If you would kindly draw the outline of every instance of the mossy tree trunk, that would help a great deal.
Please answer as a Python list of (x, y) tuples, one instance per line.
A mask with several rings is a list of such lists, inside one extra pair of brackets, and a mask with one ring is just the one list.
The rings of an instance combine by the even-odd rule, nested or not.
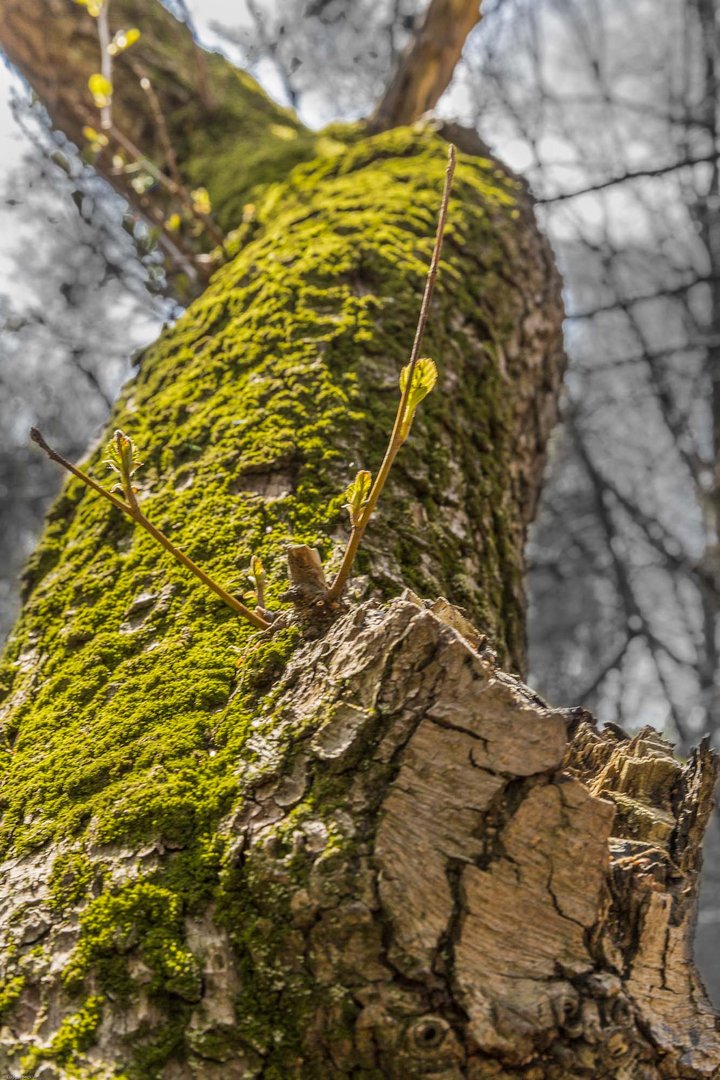
[[(0, 669), (3, 739), (0, 1065), (44, 1077), (200, 1078), (307, 1077), (710, 1078), (720, 1063), (717, 1026), (688, 958), (702, 839), (716, 767), (705, 747), (683, 767), (656, 736), (597, 732), (590, 717), (553, 712), (495, 663), (523, 670), (523, 538), (535, 505), (562, 369), (559, 282), (522, 187), (485, 153), (460, 158), (442, 270), (426, 345), (440, 366), (440, 385), (419, 416), (370, 531), (348, 609), (318, 637), (293, 626), (261, 639), (128, 523), (74, 480), (65, 487), (26, 575), (25, 607)], [(200, 62), (187, 33), (157, 5), (115, 1), (112, 17), (143, 29), (136, 60), (152, 78), (183, 186), (205, 185), (226, 240), (222, 263), (205, 291), (145, 354), (112, 417), (145, 451), (142, 509), (192, 556), (232, 590), (243, 591), (252, 552), (268, 566), (271, 608), (286, 588), (284, 548), (291, 541), (315, 545), (332, 570), (346, 538), (342, 491), (358, 467), (377, 468), (390, 427), (400, 371), (412, 340), (444, 167), (444, 140), (428, 126), (366, 137), (362, 128), (312, 135), (219, 57)], [(96, 66), (88, 16), (70, 3), (6, 0), (0, 24), (0, 45), (46, 98), (54, 121), (78, 138), (87, 76)], [(116, 83), (115, 123), (145, 155), (163, 158), (148, 107), (130, 75)], [(173, 207), (161, 190), (144, 212), (164, 218)], [(468, 618), (443, 601), (429, 608), (416, 597), (446, 595)], [(87, 465), (100, 476), (100, 451)]]

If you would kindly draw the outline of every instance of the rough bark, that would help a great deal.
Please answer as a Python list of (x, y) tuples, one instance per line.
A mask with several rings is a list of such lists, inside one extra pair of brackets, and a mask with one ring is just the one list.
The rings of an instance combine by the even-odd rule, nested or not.
[(682, 767), (655, 733), (598, 732), (590, 716), (552, 711), (446, 623), (457, 619), (445, 604), (431, 611), (409, 597), (382, 608), (372, 601), (350, 611), (323, 638), (298, 648), (278, 683), (257, 700), (257, 715), (237, 767), (245, 799), (217, 824), (202, 879), (181, 909), (176, 885), (188, 872), (185, 844), (158, 836), (142, 846), (89, 844), (81, 858), (68, 842), (5, 862), (1, 926), (14, 956), (0, 1041), (8, 1064), (25, 1070), (47, 1062), (40, 1078), (71, 1075), (181, 1078), (320, 1077), (410, 1078), (427, 1076), (547, 1080), (716, 1078), (720, 1061), (720, 1030), (690, 964), (688, 942), (696, 894), (700, 837), (710, 809), (715, 763), (703, 747)]
[[(481, 155), (462, 154), (427, 349), (441, 368), (440, 388), (425, 406), (369, 533), (353, 600), (370, 595), (313, 641), (297, 625), (260, 639), (118, 516), (74, 480), (66, 486), (26, 575), (26, 606), (0, 669), (0, 720), (3, 726), (0, 922), (5, 941), (0, 999), (0, 1063), (39, 1077), (230, 1080), (236, 1077), (619, 1077), (712, 1077), (719, 1066), (717, 1028), (688, 958), (701, 841), (715, 766), (704, 748), (684, 768), (654, 738), (598, 733), (588, 718), (551, 711), (493, 661), (523, 667), (522, 551), (538, 488), (562, 370), (559, 282), (522, 187), (476, 146)], [(178, 136), (178, 168), (225, 195), (213, 200), (227, 229), (226, 262), (203, 294), (143, 357), (110, 422), (133, 435), (145, 453), (142, 509), (225, 585), (240, 589), (252, 551), (267, 563), (271, 608), (287, 586), (282, 546), (291, 540), (315, 544), (332, 567), (346, 537), (342, 490), (359, 466), (377, 467), (396, 402), (398, 371), (412, 339), (444, 166), (443, 142), (431, 128), (399, 129), (370, 139), (357, 129), (306, 143), (296, 167), (275, 158), (263, 185), (243, 142), (233, 158), (230, 113), (224, 113), (222, 143), (196, 158)], [(0, 30), (25, 25), (23, 11), (77, 18), (72, 6), (10, 2)], [(462, 603), (479, 632), (445, 602), (431, 612), (410, 597), (381, 606), (405, 585)], [(242, 86), (248, 116), (275, 107), (220, 60), (228, 82)], [(174, 52), (156, 85), (193, 82), (181, 55)], [(147, 49), (153, 40), (154, 4), (138, 15)], [(62, 48), (43, 60), (70, 75)]]

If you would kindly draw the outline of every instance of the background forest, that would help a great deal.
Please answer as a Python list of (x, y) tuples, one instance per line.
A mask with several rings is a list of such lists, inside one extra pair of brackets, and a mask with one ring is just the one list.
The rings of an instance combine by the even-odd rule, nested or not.
[[(586, 705), (603, 720), (631, 729), (650, 723), (674, 739), (683, 753), (707, 731), (720, 743), (718, 652), (720, 648), (720, 176), (718, 169), (720, 14), (709, 0), (485, 0), (483, 20), (472, 36), (440, 113), (476, 127), (490, 146), (530, 183), (566, 284), (568, 368), (562, 426), (556, 434), (543, 499), (528, 551), (530, 610), (530, 683), (556, 705)], [(1, 213), (4, 236), (0, 284), (0, 637), (9, 630), (17, 607), (18, 577), (61, 477), (26, 439), (34, 422), (70, 456), (83, 454), (131, 367), (133, 352), (179, 311), (167, 291), (153, 237), (63, 139), (50, 133), (42, 112), (10, 74), (16, 119), (26, 134), (24, 161), (4, 174)], [(224, 49), (313, 127), (368, 115), (425, 6), (418, 0), (248, 0), (243, 3), (168, 3), (179, 18), (194, 19), (201, 39)], [(720, 1002), (720, 830), (717, 819), (708, 840), (697, 955), (712, 995)]]

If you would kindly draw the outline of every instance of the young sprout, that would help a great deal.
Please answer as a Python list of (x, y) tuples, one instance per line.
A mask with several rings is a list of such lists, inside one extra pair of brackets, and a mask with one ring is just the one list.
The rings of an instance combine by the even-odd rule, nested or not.
[[(366, 470), (359, 470), (345, 493), (351, 528), (350, 536), (338, 574), (328, 588), (318, 550), (303, 544), (289, 546), (287, 554), (291, 587), (285, 595), (300, 615), (311, 613), (315, 619), (334, 614), (349, 578), (359, 546), (398, 452), (408, 438), (416, 409), (437, 383), (437, 370), (433, 359), (419, 356), (439, 265), (456, 160), (455, 149), (451, 144), (433, 251), (409, 362), (402, 369), (399, 380), (400, 398), (392, 430), (381, 466), (375, 478)], [(118, 479), (111, 489), (106, 488), (51, 448), (37, 429), (31, 428), (31, 437), (50, 457), (142, 527), (169, 553), (234, 610), (254, 626), (263, 630), (280, 625), (265, 618), (265, 571), (261, 559), (253, 554), (248, 572), (255, 592), (257, 607), (252, 611), (224, 589), (177, 547), (149, 521), (139, 506), (134, 477), (142, 462), (135, 443), (120, 430), (116, 430), (105, 451), (105, 462)], [(192, 194), (199, 197), (203, 189), (198, 189)]]
[(372, 484), (370, 474), (365, 471), (359, 472), (347, 491), (347, 501), (351, 522), (351, 532), (338, 574), (330, 586), (327, 598), (329, 602), (337, 601), (345, 590), (360, 544), (398, 452), (407, 439), (417, 407), (434, 387), (437, 379), (437, 369), (433, 360), (419, 357), (439, 264), (456, 161), (455, 147), (450, 144), (447, 166), (434, 246), (409, 363), (402, 370), (400, 377), (400, 398), (392, 431), (382, 464)]
[(110, 502), (148, 532), (159, 544), (181, 564), (189, 570), (224, 602), (258, 629), (267, 629), (271, 624), (260, 615), (252, 611), (223, 588), (176, 546), (155, 526), (149, 521), (140, 508), (136, 497), (138, 489), (134, 486), (133, 477), (142, 464), (138, 450), (133, 441), (120, 430), (116, 430), (106, 448), (104, 462), (120, 478), (110, 491), (51, 448), (37, 428), (31, 428), (31, 437), (46, 453), (50, 459), (56, 462)]
[(258, 556), (253, 555), (251, 561), (248, 575), (252, 583), (256, 598), (258, 608), (265, 609), (265, 591), (266, 575), (263, 563)]
[(362, 516), (362, 512), (367, 504), (372, 485), (371, 473), (365, 470), (360, 470), (357, 474), (355, 479), (346, 490), (346, 500), (345, 507), (349, 513), (351, 526), (357, 526)]

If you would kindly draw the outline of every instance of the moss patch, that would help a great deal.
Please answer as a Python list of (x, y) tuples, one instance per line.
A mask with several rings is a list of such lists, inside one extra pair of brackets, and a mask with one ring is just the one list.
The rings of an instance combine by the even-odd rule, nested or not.
[(172, 994), (185, 1001), (198, 1001), (200, 994), (200, 973), (193, 956), (183, 943), (182, 924), (183, 905), (178, 895), (148, 881), (138, 881), (117, 892), (105, 892), (88, 906), (81, 919), (81, 940), (64, 972), (64, 980), (69, 989), (79, 985), (92, 968), (96, 973), (101, 987), (116, 995), (125, 987), (127, 980), (120, 977), (119, 959), (134, 948), (150, 973), (148, 989), (151, 994)]
[[(243, 801), (243, 773), (263, 770), (263, 754), (291, 752), (274, 734), (274, 686), (298, 643), (298, 631), (287, 631), (266, 642), (126, 520), (76, 482), (70, 480), (49, 516), (46, 532), (26, 574), (26, 608), (0, 668), (0, 708), (4, 716), (0, 837), (2, 851), (21, 853), (73, 836), (78, 845), (139, 844), (151, 837), (170, 851), (161, 877), (103, 892), (84, 909), (81, 941), (65, 974), (68, 993), (91, 993), (53, 1051), (57, 1060), (94, 1033), (104, 992), (135, 993), (126, 958), (131, 951), (148, 970), (149, 991), (164, 1007), (169, 1022), (140, 1041), (132, 1074), (151, 1079), (170, 1056), (184, 1053), (184, 1026), (197, 988), (198, 968), (183, 938), (182, 919), (214, 898), (233, 937), (246, 979), (242, 1044), (272, 1054), (264, 1076), (291, 1076), (312, 988), (309, 973), (294, 969), (287, 908), (304, 870), (289, 833), (277, 837), (282, 871), (270, 896), (265, 867), (239, 869), (226, 861), (217, 824)], [(283, 549), (289, 541), (309, 543), (336, 567), (347, 531), (342, 492), (358, 467), (378, 468), (395, 410), (398, 374), (411, 344), (432, 243), (446, 156), (443, 141), (426, 130), (400, 130), (356, 143), (293, 169), (283, 183), (268, 186), (256, 206), (251, 235), (205, 293), (144, 355), (139, 375), (123, 394), (110, 423), (130, 433), (144, 453), (142, 504), (147, 515), (225, 586), (242, 595), (252, 553), (266, 563), (269, 607), (287, 587)], [(515, 648), (521, 616), (513, 583), (518, 525), (508, 509), (511, 444), (499, 351), (518, 314), (505, 241), (514, 232), (514, 188), (489, 161), (460, 158), (444, 260), (425, 348), (440, 368), (440, 386), (424, 405), (368, 535), (360, 566), (380, 593), (396, 593), (403, 582), (424, 595), (446, 594), (489, 630), (505, 656)], [(53, 870), (53, 901), (60, 909), (87, 898), (91, 878), (69, 855)], [(289, 821), (293, 829), (313, 813), (328, 822), (334, 785), (318, 780)], [(268, 1050), (273, 1017), (291, 1012), (283, 1043)], [(104, 476), (97, 452), (86, 466)]]
[(51, 904), (54, 910), (60, 913), (84, 900), (96, 875), (96, 871), (91, 860), (82, 851), (72, 851), (58, 856), (54, 862), (49, 883), (51, 896)]
[[(426, 133), (403, 129), (359, 144), (316, 164), (300, 166), (258, 206), (259, 235), (215, 277), (211, 287), (145, 355), (141, 372), (118, 406), (112, 423), (130, 431), (145, 455), (144, 511), (229, 588), (243, 592), (250, 555), (257, 552), (268, 567), (270, 604), (286, 586), (283, 547), (290, 540), (318, 545), (323, 556), (337, 555), (345, 527), (341, 492), (357, 465), (377, 467), (395, 406), (397, 371), (407, 355), (427, 264), (445, 156), (441, 140)], [(21, 852), (57, 838), (87, 832), (100, 844), (154, 836), (184, 846), (226, 812), (238, 792), (231, 765), (242, 750), (259, 682), (271, 680), (292, 640), (250, 646), (250, 629), (122, 517), (71, 479), (51, 514), (46, 532), (27, 572), (28, 602), (0, 673), (0, 694), (13, 702), (7, 723), (0, 843)], [(437, 301), (426, 345), (441, 367), (441, 385), (418, 418), (360, 563), (390, 593), (402, 578), (424, 594), (443, 593), (466, 606), (500, 641), (519, 619), (505, 584), (512, 526), (500, 515), (508, 470), (498, 369), (489, 356), (479, 363), (475, 338), (489, 342), (507, 330), (511, 307), (499, 277), (504, 259), (497, 240), (498, 220), (509, 228), (514, 196), (488, 162), (461, 160)], [(454, 455), (466, 478), (459, 495), (473, 524), (472, 534), (455, 536), (445, 525)], [(473, 327), (474, 339), (452, 328), (459, 318)], [(463, 573), (467, 559), (479, 567), (479, 577)], [(239, 681), (238, 657), (250, 657)], [(96, 456), (88, 467), (104, 475)]]
[(0, 985), (0, 1019), (10, 1012), (20, 997), (25, 984), (25, 979), (21, 974), (8, 979)]

